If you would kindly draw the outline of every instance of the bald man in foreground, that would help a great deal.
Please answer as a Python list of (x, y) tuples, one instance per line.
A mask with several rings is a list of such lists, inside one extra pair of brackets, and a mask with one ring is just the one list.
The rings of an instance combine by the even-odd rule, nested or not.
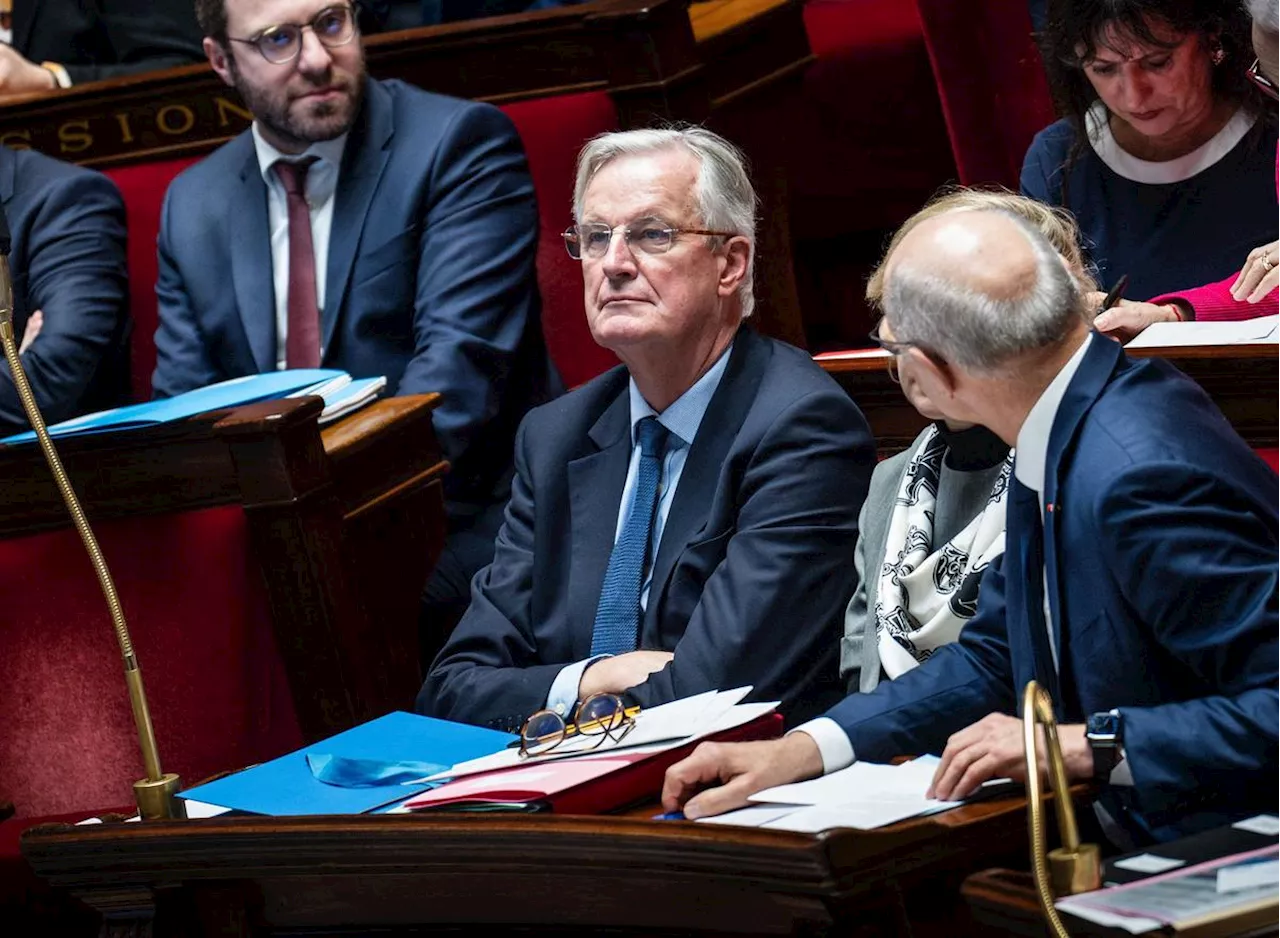
[(741, 806), (757, 790), (842, 769), (857, 759), (881, 763), (903, 754), (942, 753), (930, 794), (945, 799), (965, 797), (988, 778), (1023, 777), (1021, 723), (1015, 718), (1025, 683), (1035, 678), (1054, 698), (1069, 779), (1100, 782), (1098, 818), (1115, 846), (1130, 848), (1277, 809), (1277, 485), (1275, 476), (1236, 434), (1201, 388), (1161, 360), (1130, 361), (1119, 344), (1091, 333), (1078, 285), (1044, 238), (1020, 220), (998, 211), (959, 210), (922, 222), (904, 238), (888, 261), (881, 336), (895, 355), (904, 388), (915, 386), (949, 419), (985, 425), (1017, 449), (1008, 507), (1006, 553), (983, 576), (977, 613), (954, 644), (943, 647), (917, 668), (867, 694), (856, 694), (777, 741), (703, 745), (667, 773), (663, 807), (697, 818)]

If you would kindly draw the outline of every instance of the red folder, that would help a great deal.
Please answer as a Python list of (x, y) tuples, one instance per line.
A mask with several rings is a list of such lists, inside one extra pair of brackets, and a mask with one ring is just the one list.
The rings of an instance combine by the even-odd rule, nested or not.
[(491, 808), (500, 805), (515, 807), (539, 804), (558, 814), (601, 814), (656, 797), (660, 793), (667, 768), (689, 755), (701, 741), (743, 741), (774, 738), (782, 734), (782, 716), (774, 711), (735, 728), (659, 752), (616, 750), (596, 756), (528, 762), (519, 766), (459, 778), (409, 799), (402, 806), (411, 810), (461, 810)]

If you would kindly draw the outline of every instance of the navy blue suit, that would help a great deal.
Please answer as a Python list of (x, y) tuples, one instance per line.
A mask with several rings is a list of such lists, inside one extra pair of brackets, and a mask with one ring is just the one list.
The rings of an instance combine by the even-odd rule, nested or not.
[(1026, 681), (1037, 677), (1053, 695), (1060, 722), (1080, 723), (1091, 713), (1118, 708), (1124, 718), (1124, 750), (1136, 786), (1103, 793), (1135, 838), (1164, 840), (1236, 817), (1277, 809), (1277, 481), (1197, 385), (1160, 360), (1131, 361), (1116, 343), (1095, 337), (1062, 402), (1051, 433), (1046, 466), (1044, 557), (1060, 672), (1055, 674), (1043, 618), (1042, 576), (1034, 536), (1040, 510), (1035, 493), (1013, 481), (1007, 520), (1008, 550), (983, 578), (978, 611), (955, 644), (943, 647), (921, 666), (867, 694), (851, 696), (827, 713), (846, 730), (859, 760), (884, 761), (900, 754), (941, 751), (949, 735), (991, 712), (1016, 713)]
[[(129, 332), (125, 214), (123, 201), (114, 184), (100, 173), (65, 163), (30, 150), (14, 151), (0, 146), (0, 198), (12, 236), (10, 263), (13, 280), (16, 336), (20, 339), (32, 313), (42, 309), (45, 321), (39, 337), (21, 359), (44, 419), (50, 423), (126, 403), (129, 391)], [(6, 363), (0, 355), (0, 434), (16, 433), (30, 428)]]
[[(723, 375), (689, 452), (654, 561), (652, 583), (640, 630), (638, 648), (674, 651), (674, 661), (628, 693), (645, 707), (710, 690), (753, 684), (753, 700), (781, 699), (784, 712), (798, 720), (839, 698), (836, 653), (844, 608), (854, 586), (852, 562), (858, 516), (874, 461), (873, 441), (863, 416), (842, 390), (801, 351), (744, 329), (739, 332)], [(543, 704), (561, 667), (589, 657), (595, 615), (615, 535), (619, 506), (632, 450), (627, 370), (619, 366), (560, 399), (529, 413), (516, 440), (516, 479), (493, 563), (474, 581), (470, 608), (433, 665), (418, 700), (419, 711), (439, 717), (515, 730)]]
[[(389, 394), (442, 393), (433, 421), (451, 468), (445, 483), (447, 505), (454, 528), (488, 509), (497, 516), (508, 492), (513, 438), (523, 413), (560, 390), (543, 342), (535, 269), (538, 223), (533, 189), (521, 143), (511, 122), (494, 107), (426, 93), (399, 81), (366, 81), (365, 101), (347, 140), (335, 195), (322, 316), (322, 366), (343, 369), (358, 377), (387, 375)], [(159, 242), (157, 365), (153, 381), (155, 395), (164, 397), (233, 377), (273, 370), (276, 366), (276, 322), (266, 191), (250, 133), (246, 132), (176, 178), (165, 198)]]

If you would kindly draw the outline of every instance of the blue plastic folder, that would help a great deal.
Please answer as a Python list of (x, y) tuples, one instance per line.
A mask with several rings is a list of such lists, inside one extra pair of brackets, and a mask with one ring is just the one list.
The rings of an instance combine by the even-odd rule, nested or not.
[[(345, 372), (333, 369), (291, 369), (231, 379), (168, 398), (134, 404), (73, 418), (48, 427), (50, 435), (55, 438), (151, 426), (188, 418), (199, 414), (288, 396), (344, 376)], [(3, 444), (17, 444), (36, 441), (35, 432), (27, 431), (0, 440)]]
[(427, 790), (430, 784), (394, 784), (355, 788), (340, 787), (317, 780), (307, 761), (308, 754), (325, 755), (357, 760), (429, 762), (447, 767), (502, 750), (517, 737), (494, 730), (402, 712), (394, 712), (276, 759), (180, 793), (179, 797), (187, 798), (245, 812), (273, 816), (365, 813)]

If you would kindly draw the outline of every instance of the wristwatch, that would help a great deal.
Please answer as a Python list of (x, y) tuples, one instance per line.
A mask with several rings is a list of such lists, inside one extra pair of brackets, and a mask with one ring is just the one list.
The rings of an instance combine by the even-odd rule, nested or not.
[(1088, 717), (1086, 725), (1086, 737), (1089, 742), (1093, 758), (1093, 781), (1103, 784), (1108, 783), (1112, 772), (1122, 757), (1123, 735), (1123, 718), (1117, 709), (1095, 713)]

